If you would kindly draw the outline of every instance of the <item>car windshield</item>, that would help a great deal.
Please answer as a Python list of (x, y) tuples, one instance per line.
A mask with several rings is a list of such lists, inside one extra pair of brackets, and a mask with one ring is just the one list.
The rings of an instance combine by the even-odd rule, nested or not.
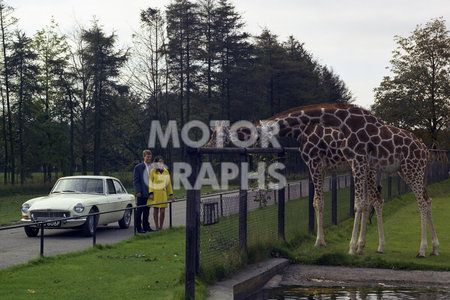
[(58, 181), (55, 187), (51, 193), (86, 193), (103, 194), (103, 183), (102, 179), (84, 178), (68, 178), (66, 179), (62, 179)]

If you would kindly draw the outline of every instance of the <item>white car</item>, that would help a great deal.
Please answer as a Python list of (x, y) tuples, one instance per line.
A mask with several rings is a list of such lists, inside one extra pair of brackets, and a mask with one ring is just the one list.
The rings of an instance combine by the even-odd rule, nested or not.
[[(34, 198), (27, 201), (22, 205), (22, 222), (33, 224), (37, 222), (56, 220), (44, 226), (47, 228), (77, 228), (82, 230), (85, 236), (92, 236), (97, 225), (104, 225), (115, 222), (119, 223), (120, 228), (125, 229), (129, 227), (132, 215), (132, 208), (135, 204), (135, 200), (134, 195), (128, 194), (122, 183), (117, 178), (105, 176), (72, 176), (61, 178), (57, 181), (48, 196)], [(34, 237), (38, 235), (39, 231), (39, 226), (26, 226), (24, 231), (28, 237)], [(93, 216), (85, 216), (90, 213), (103, 212), (113, 210), (125, 209), (130, 208), (129, 210), (125, 210)], [(74, 219), (59, 221), (56, 219), (67, 218), (69, 217), (78, 217)]]

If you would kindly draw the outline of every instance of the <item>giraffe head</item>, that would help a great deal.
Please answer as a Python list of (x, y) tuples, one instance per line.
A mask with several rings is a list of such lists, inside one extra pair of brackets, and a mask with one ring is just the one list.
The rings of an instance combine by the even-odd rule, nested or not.
[(230, 126), (224, 121), (217, 121), (214, 127), (211, 127), (212, 132), (211, 135), (210, 140), (206, 143), (204, 147), (210, 148), (213, 147), (222, 147), (227, 145), (231, 143), (230, 134)]
[[(253, 124), (247, 121), (243, 121), (237, 122), (231, 126), (228, 126), (228, 122), (223, 121), (217, 122), (212, 131), (211, 137), (209, 142), (204, 147), (222, 147), (228, 145), (232, 143), (237, 146), (242, 147), (248, 147), (251, 145), (248, 145), (249, 141), (253, 141), (254, 142), (258, 140), (258, 129), (253, 126)], [(244, 122), (241, 125), (240, 122)]]
[(274, 147), (280, 147), (277, 138), (279, 134), (279, 126), (277, 122), (273, 120), (261, 120), (255, 124), (255, 128), (256, 126), (257, 136), (253, 145), (253, 147), (258, 148), (260, 147), (267, 148), (271, 142)]

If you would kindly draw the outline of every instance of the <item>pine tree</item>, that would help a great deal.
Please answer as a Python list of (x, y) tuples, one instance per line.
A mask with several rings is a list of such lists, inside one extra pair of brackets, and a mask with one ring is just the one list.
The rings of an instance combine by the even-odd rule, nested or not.
[(44, 155), (42, 159), (44, 176), (44, 182), (51, 182), (52, 166), (56, 165), (54, 141), (53, 131), (58, 127), (54, 123), (55, 119), (60, 116), (57, 110), (58, 102), (64, 97), (66, 90), (65, 84), (61, 81), (61, 77), (68, 64), (69, 55), (67, 42), (65, 36), (58, 33), (58, 26), (55, 21), (51, 19), (50, 25), (41, 30), (37, 31), (34, 38), (34, 47), (38, 56), (37, 59), (39, 67), (39, 75), (37, 78), (42, 92), (40, 96), (41, 101), (44, 107), (42, 114), (42, 131), (46, 133), (43, 142), (43, 150)]
[[(37, 94), (37, 86), (35, 82), (35, 79), (38, 73), (38, 68), (35, 63), (37, 56), (32, 47), (32, 40), (21, 31), (17, 31), (15, 37), (11, 50), (11, 76), (16, 85), (12, 85), (12, 89), (16, 95), (18, 108), (17, 111), (18, 135), (19, 157), (19, 167), (20, 183), (23, 185), (25, 181), (26, 172), (25, 167), (25, 157), (24, 134), (26, 137), (28, 131), (32, 125), (30, 122), (36, 112), (33, 108), (32, 98)], [(27, 148), (30, 149), (29, 145)]]
[(245, 61), (246, 55), (249, 51), (250, 47), (247, 40), (250, 34), (243, 32), (244, 23), (241, 16), (237, 13), (235, 7), (227, 0), (219, 0), (218, 6), (216, 10), (216, 36), (215, 38), (217, 46), (218, 56), (220, 61), (218, 78), (220, 93), (222, 100), (222, 117), (226, 116), (229, 121), (232, 117), (232, 96), (233, 84), (237, 84), (234, 74), (242, 67), (246, 65)]
[(171, 74), (177, 79), (177, 88), (179, 96), (180, 118), (182, 126), (191, 119), (191, 94), (195, 85), (195, 77), (198, 66), (196, 63), (199, 56), (199, 38), (197, 5), (190, 1), (186, 0), (177, 0), (168, 6), (166, 12), (167, 28), (168, 44), (167, 51), (169, 55), (169, 59)]
[(101, 161), (102, 142), (101, 138), (103, 129), (102, 127), (106, 112), (112, 102), (112, 98), (114, 94), (120, 87), (116, 81), (120, 73), (119, 71), (127, 59), (127, 54), (122, 50), (115, 50), (115, 44), (118, 38), (114, 33), (108, 36), (104, 33), (97, 20), (94, 20), (91, 28), (83, 31), (82, 38), (86, 43), (86, 47), (83, 55), (85, 60), (91, 88), (90, 93), (90, 101), (94, 111), (94, 137), (93, 168), (94, 174), (99, 174), (102, 166)]
[[(7, 174), (9, 169), (12, 184), (15, 184), (15, 160), (13, 130), (13, 126), (10, 93), (10, 81), (9, 77), (10, 73), (10, 55), (9, 50), (12, 39), (12, 33), (11, 28), (17, 23), (17, 19), (12, 16), (14, 9), (11, 7), (6, 5), (3, 0), (0, 0), (0, 29), (2, 53), (3, 74), (3, 79), (4, 91), (2, 85), (2, 95), (3, 119), (4, 121), (3, 126), (5, 157), (5, 163), (4, 182), (7, 183)], [(6, 128), (6, 118), (8, 123)], [(10, 147), (8, 153), (8, 143)], [(6, 99), (6, 107), (5, 104), (5, 97)]]

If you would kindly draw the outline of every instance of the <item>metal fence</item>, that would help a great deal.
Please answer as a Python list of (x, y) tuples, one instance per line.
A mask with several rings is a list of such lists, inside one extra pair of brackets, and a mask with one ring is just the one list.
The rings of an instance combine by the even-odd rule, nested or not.
[[(54, 218), (50, 220), (46, 221), (38, 221), (27, 224), (22, 224), (14, 225), (10, 226), (0, 227), (0, 231), (5, 231), (19, 228), (23, 228), (32, 226), (35, 227), (39, 227), (40, 231), (40, 256), (43, 257), (44, 255), (44, 245), (45, 241), (47, 224), (57, 222), (63, 222), (68, 220), (72, 220), (91, 217), (97, 218), (99, 215), (117, 212), (129, 210), (133, 210), (135, 216), (138, 208), (151, 207), (160, 204), (169, 204), (169, 227), (172, 228), (173, 224), (173, 205), (178, 202), (184, 202), (187, 200), (184, 198), (178, 200), (148, 205), (137, 206), (129, 207), (121, 209), (105, 211), (101, 212), (97, 212), (75, 217), (58, 218)], [(95, 246), (97, 241), (97, 226), (94, 226), (94, 230), (92, 236), (92, 245)], [(134, 224), (134, 235), (137, 231), (136, 224)], [(97, 219), (94, 219), (94, 224), (97, 224)]]
[[(226, 268), (234, 268), (229, 264), (234, 264), (238, 267), (246, 263), (242, 257), (249, 255), (249, 245), (256, 246), (264, 246), (264, 241), (269, 240), (285, 239), (287, 235), (294, 235), (299, 232), (314, 232), (314, 213), (313, 202), (314, 188), (310, 179), (290, 183), (278, 190), (266, 191), (270, 197), (263, 205), (261, 201), (254, 201), (256, 191), (249, 191), (241, 189), (234, 194), (222, 195), (205, 198), (200, 196), (200, 191), (193, 189), (187, 191), (186, 228), (186, 257), (185, 294), (186, 298), (195, 298), (195, 275), (205, 272), (226, 273)], [(335, 224), (354, 215), (354, 184), (351, 174), (339, 175), (333, 174), (325, 180), (325, 197), (324, 226)], [(298, 152), (297, 148), (246, 149), (242, 148), (224, 148), (220, 149), (208, 148), (189, 148), (188, 153), (188, 162), (192, 167), (193, 171), (189, 179), (192, 186), (196, 182), (202, 154), (234, 153), (240, 156), (240, 162), (248, 162), (248, 153), (278, 153), (278, 161), (283, 161), (286, 152)], [(380, 174), (377, 181), (382, 187), (382, 194), (386, 202), (399, 194), (405, 194), (408, 190), (407, 186), (399, 176), (393, 176), (386, 174)], [(448, 178), (449, 171), (447, 161), (438, 161), (430, 164), (428, 170), (427, 183), (430, 184)], [(207, 269), (212, 264), (216, 265), (216, 269)]]

